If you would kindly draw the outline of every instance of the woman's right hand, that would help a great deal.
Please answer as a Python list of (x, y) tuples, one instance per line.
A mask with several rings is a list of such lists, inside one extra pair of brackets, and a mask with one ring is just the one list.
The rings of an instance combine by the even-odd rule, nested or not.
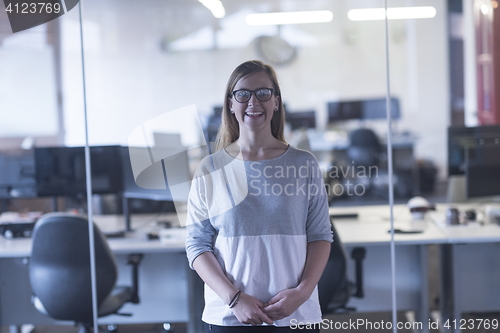
[(263, 312), (264, 304), (257, 299), (251, 296), (241, 292), (238, 302), (232, 309), (233, 312), (236, 317), (241, 323), (253, 325), (253, 326), (260, 325), (265, 322), (270, 325), (274, 322)]

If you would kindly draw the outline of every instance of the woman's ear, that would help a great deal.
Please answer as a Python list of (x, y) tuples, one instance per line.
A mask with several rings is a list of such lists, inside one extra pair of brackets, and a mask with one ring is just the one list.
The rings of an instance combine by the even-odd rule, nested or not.
[(228, 98), (228, 102), (229, 110), (232, 114), (233, 113), (232, 108), (233, 103), (231, 98)]
[(274, 110), (279, 110), (280, 100), (280, 96), (276, 96), (275, 101), (275, 106)]

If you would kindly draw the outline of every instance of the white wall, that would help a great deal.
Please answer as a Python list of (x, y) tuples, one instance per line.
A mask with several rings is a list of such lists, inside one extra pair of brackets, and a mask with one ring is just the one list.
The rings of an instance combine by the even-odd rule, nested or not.
[[(143, 122), (168, 111), (190, 104), (196, 104), (199, 113), (208, 114), (214, 105), (221, 104), (226, 82), (232, 70), (241, 62), (258, 57), (253, 45), (237, 48), (166, 52), (161, 49), (160, 42), (167, 31), (168, 23), (162, 21), (162, 15), (168, 11), (167, 2), (143, 1), (139, 7), (132, 1), (103, 1), (88, 0), (84, 9), (88, 106), (91, 144), (126, 144), (129, 133)], [(317, 38), (317, 45), (299, 47), (297, 59), (288, 66), (276, 68), (282, 85), (283, 99), (291, 110), (315, 108), (318, 112), (325, 112), (327, 102), (331, 100), (383, 96), (386, 88), (385, 71), (384, 27), (382, 21), (362, 22), (349, 22), (346, 16), (347, 9), (382, 5), (381, 1), (362, 2), (358, 1), (322, 1), (321, 9), (331, 9), (335, 16), (333, 22), (324, 24), (295, 26), (304, 34)], [(416, 5), (434, 5), (437, 10), (437, 18), (390, 22), (391, 92), (402, 100), (402, 118), (397, 125), (398, 130), (408, 130), (417, 133), (416, 156), (431, 159), (440, 167), (440, 176), (445, 177), (446, 155), (446, 128), (449, 123), (449, 101), (445, 0), (410, 1)], [(78, 46), (65, 46), (64, 66), (66, 142), (71, 145), (83, 144)], [(74, 45), (77, 22), (77, 10), (63, 16), (63, 26), (70, 35), (65, 43)], [(381, 135), (385, 132), (385, 122), (371, 123)], [(391, 1), (390, 6), (406, 5), (409, 1)]]
[(462, 0), (463, 10), (463, 20), (462, 31), (464, 42), (464, 83), (465, 85), (464, 94), (465, 122), (466, 126), (478, 126), (478, 119), (477, 115), (478, 107), (477, 97), (476, 58), (476, 46), (473, 8), (474, 4), (474, 0)]
[[(417, 133), (419, 137), (415, 153), (418, 158), (426, 158), (435, 162), (439, 168), (439, 175), (442, 179), (447, 177), (446, 167), (447, 163), (447, 143), (446, 132), (450, 122), (449, 115), (449, 75), (446, 6), (445, 1), (425, 2), (437, 8), (437, 18), (425, 20), (415, 20), (407, 23), (408, 32), (407, 49), (405, 69), (400, 68), (407, 73), (398, 75), (400, 79), (406, 81), (407, 87), (403, 88), (404, 83), (401, 82), (401, 92), (407, 97), (403, 101), (403, 109), (405, 113), (400, 124), (402, 128), (407, 128)], [(396, 75), (398, 68), (393, 68), (392, 77)], [(414, 1), (419, 5), (424, 5), (422, 1)], [(393, 81), (393, 86), (397, 87), (398, 81)], [(410, 55), (411, 50), (415, 52)]]
[(45, 26), (40, 26), (26, 31), (13, 34), (6, 38), (0, 46), (0, 137), (52, 136), (56, 136), (58, 128), (56, 83), (55, 78), (55, 65), (53, 48), (46, 43), (47, 36)]

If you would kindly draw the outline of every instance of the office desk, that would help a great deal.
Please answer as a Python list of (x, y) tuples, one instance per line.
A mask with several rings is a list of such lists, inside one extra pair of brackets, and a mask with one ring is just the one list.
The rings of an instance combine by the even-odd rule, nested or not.
[[(443, 226), (444, 216), (447, 205), (438, 205), (436, 213), (430, 215), (441, 226), (448, 239), (448, 244), (442, 246), (443, 255), (441, 259), (442, 265), (443, 278), (441, 290), (443, 294), (441, 298), (445, 300), (442, 310), (443, 320), (460, 322), (463, 313), (472, 312), (500, 312), (500, 255), (500, 226), (495, 224), (464, 226)], [(463, 209), (478, 208), (471, 204), (461, 204), (458, 208)], [(459, 325), (453, 332), (461, 332)]]
[[(120, 272), (119, 284), (129, 284), (130, 268), (124, 264), (127, 253), (145, 253), (145, 258), (140, 267), (140, 289), (141, 305), (126, 305), (121, 312), (133, 312), (133, 317), (110, 316), (100, 319), (100, 323), (118, 323), (173, 322), (189, 321), (190, 332), (198, 332), (201, 315), (200, 300), (202, 296), (200, 281), (188, 267), (185, 256), (183, 240), (166, 244), (156, 241), (144, 241), (138, 232), (135, 236), (124, 239), (108, 239), (111, 249), (117, 256)], [(497, 238), (489, 228), (467, 232), (440, 228), (429, 220), (425, 222), (412, 222), (411, 216), (404, 205), (397, 205), (394, 211), (395, 227), (403, 230), (420, 229), (425, 232), (418, 234), (396, 234), (396, 270), (397, 304), (398, 310), (417, 310), (417, 320), (427, 324), (428, 304), (427, 244), (452, 245), (458, 247), (454, 250), (460, 258), (467, 254), (467, 250), (461, 252), (459, 242), (467, 241), (476, 243), (469, 245), (476, 246), (478, 240), (495, 247), (491, 242), (500, 241), (500, 227)], [(349, 306), (356, 307), (358, 311), (391, 311), (391, 283), (389, 217), (389, 206), (366, 206), (362, 207), (337, 207), (329, 209), (332, 214), (359, 213), (358, 219), (336, 220), (334, 224), (347, 251), (358, 245), (367, 248), (367, 255), (363, 266), (364, 270), (365, 297), (361, 299), (351, 299)], [(29, 287), (28, 268), (22, 261), (30, 255), (31, 239), (6, 240), (0, 237), (0, 325), (18, 325), (26, 323), (41, 324), (49, 324), (54, 322), (36, 311), (30, 303), (31, 292)], [(95, 217), (97, 224), (104, 230), (114, 230), (117, 226), (123, 228), (122, 217)], [(456, 281), (461, 288), (470, 282), (468, 275), (461, 275), (461, 279)], [(470, 258), (475, 268), (485, 264), (480, 260)], [(461, 299), (457, 298), (457, 311), (465, 309)], [(352, 262), (347, 275), (354, 281)], [(144, 221), (133, 221), (133, 225), (142, 225)], [(488, 283), (492, 283), (493, 277), (489, 277)], [(472, 299), (471, 305), (479, 302)], [(461, 269), (459, 265), (455, 269)]]
[[(189, 321), (189, 332), (200, 332), (201, 306), (202, 292), (200, 288), (200, 281), (188, 267), (184, 251), (184, 240), (164, 245), (158, 241), (145, 242), (138, 233), (133, 236), (125, 239), (108, 239), (110, 247), (116, 255), (120, 271), (118, 284), (129, 284), (130, 268), (125, 265), (126, 255), (130, 253), (144, 253), (145, 257), (140, 267), (140, 290), (141, 304), (137, 305), (128, 304), (121, 311), (133, 313), (132, 317), (111, 316), (99, 319), (99, 323), (113, 323), (117, 324), (151, 322), (174, 322)], [(349, 305), (356, 307), (360, 311), (391, 311), (390, 253), (389, 249), (390, 239), (388, 218), (389, 211), (387, 206), (361, 207), (332, 208), (331, 213), (356, 212), (360, 215), (357, 220), (340, 220), (335, 222), (339, 235), (347, 249), (357, 246), (364, 246), (367, 250), (367, 255), (364, 265), (365, 279), (364, 283), (366, 296), (362, 300), (352, 299)], [(416, 310), (420, 321), (426, 321), (428, 312), (427, 279), (427, 244), (443, 241), (443, 233), (432, 224), (426, 223), (412, 224), (405, 206), (398, 206), (395, 211), (396, 227), (401, 229), (416, 228), (424, 228), (425, 232), (421, 234), (403, 235), (396, 235), (397, 265), (396, 283), (398, 290), (398, 310)], [(40, 324), (50, 324), (55, 322), (36, 311), (30, 303), (31, 292), (29, 287), (28, 268), (23, 262), (30, 255), (31, 239), (6, 240), (0, 237), (0, 308), (2, 325)], [(105, 216), (97, 217), (93, 220), (105, 231), (115, 230), (123, 227), (122, 217)], [(143, 221), (133, 221), (133, 225), (144, 225)], [(353, 276), (353, 271), (349, 270), (349, 275)]]
[[(196, 303), (188, 300), (194, 296), (192, 292), (199, 293), (200, 283), (192, 270), (188, 268), (184, 247), (184, 240), (173, 241), (166, 244), (157, 241), (144, 241), (142, 233), (148, 232), (147, 228), (125, 238), (119, 239), (108, 239), (109, 246), (116, 256), (119, 272), (118, 285), (131, 285), (131, 267), (126, 265), (127, 255), (131, 253), (143, 253), (144, 257), (139, 269), (139, 286), (140, 304), (127, 304), (119, 311), (123, 313), (133, 313), (131, 317), (113, 315), (99, 319), (99, 323), (104, 324), (112, 323), (117, 324), (163, 322), (190, 322), (188, 332), (196, 332), (200, 317), (194, 318), (190, 314), (200, 312), (190, 307), (191, 304), (196, 307)], [(27, 261), (31, 251), (31, 239), (18, 239), (10, 240), (0, 237), (0, 325), (13, 325), (32, 324), (36, 325), (65, 324), (73, 324), (68, 322), (63, 323), (57, 322), (41, 314), (32, 306)], [(123, 227), (123, 221), (122, 217), (105, 216), (101, 217), (97, 216), (94, 220), (105, 231), (116, 230)], [(145, 215), (141, 218), (136, 216), (133, 222), (135, 226), (144, 225), (144, 220), (151, 218)], [(169, 216), (170, 221), (176, 216)]]
[[(363, 265), (365, 297), (361, 299), (351, 298), (348, 305), (354, 307), (360, 312), (383, 311), (392, 311), (391, 285), (390, 232), (390, 211), (388, 206), (363, 206), (361, 207), (338, 207), (330, 208), (330, 214), (341, 214), (356, 213), (360, 216), (356, 219), (339, 219), (335, 221), (335, 226), (341, 239), (349, 253), (353, 247), (360, 246), (366, 248), (367, 252)], [(428, 278), (428, 245), (448, 243), (448, 238), (445, 232), (429, 220), (421, 221), (413, 221), (410, 213), (405, 205), (395, 205), (394, 210), (394, 229), (409, 230), (422, 230), (422, 233), (410, 234), (395, 234), (396, 266), (397, 309), (405, 311), (412, 310), (416, 311), (416, 321), (424, 323), (422, 332), (428, 332), (427, 324), (429, 315)], [(348, 267), (350, 279), (354, 282), (354, 267)], [(349, 264), (353, 265), (353, 261), (349, 260)]]
[[(423, 297), (427, 294), (427, 244), (439, 244), (441, 251), (440, 263), (441, 267), (441, 304), (442, 323), (447, 320), (460, 322), (463, 312), (485, 312), (500, 311), (500, 234), (500, 226), (493, 224), (481, 226), (444, 226), (445, 212), (449, 205), (439, 204), (436, 211), (428, 214), (427, 222), (420, 225), (411, 221), (411, 217), (404, 205), (396, 205), (394, 210), (395, 228), (405, 229), (410, 228), (426, 228), (423, 234), (407, 235), (396, 234), (396, 280), (398, 300), (398, 309), (413, 309), (417, 304), (408, 304), (409, 300), (416, 299), (415, 293), (421, 292), (420, 309), (420, 320), (427, 322), (425, 315), (428, 311), (425, 306), (429, 301)], [(367, 296), (361, 300), (353, 299), (350, 305), (369, 311), (375, 310), (375, 305), (387, 304), (390, 291), (385, 283), (383, 274), (391, 269), (387, 258), (390, 254), (388, 249), (389, 237), (385, 232), (389, 225), (389, 206), (367, 206), (365, 207), (345, 207), (331, 209), (331, 213), (340, 214), (358, 212), (359, 220), (337, 221), (336, 226), (340, 236), (348, 249), (356, 245), (367, 247), (367, 259), (364, 265), (365, 285)], [(455, 205), (462, 210), (476, 208), (474, 204)], [(419, 265), (409, 265), (410, 261)], [(461, 332), (458, 327), (453, 332)], [(411, 275), (411, 269), (416, 270)], [(421, 290), (416, 289), (420, 284)]]

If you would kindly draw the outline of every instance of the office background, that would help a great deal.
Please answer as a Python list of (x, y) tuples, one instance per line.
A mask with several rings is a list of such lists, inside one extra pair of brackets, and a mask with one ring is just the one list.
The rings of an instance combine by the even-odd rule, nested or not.
[[(154, 118), (188, 105), (195, 105), (198, 116), (171, 118), (172, 122), (155, 124), (146, 135), (154, 143), (154, 133), (177, 133), (184, 148), (200, 147), (204, 138), (196, 122), (207, 128), (215, 109), (221, 105), (227, 78), (237, 65), (251, 58), (275, 64), (288, 114), (314, 110), (315, 128), (287, 130), (287, 139), (298, 143), (305, 132), (311, 148), (323, 165), (331, 166), (333, 150), (345, 150), (350, 132), (360, 128), (370, 128), (384, 145), (388, 126), (384, 119), (362, 119), (331, 120), (327, 104), (385, 98), (386, 90), (385, 63), (385, 29), (383, 20), (352, 21), (348, 16), (350, 9), (381, 8), (383, 1), (352, 0), (276, 1), (223, 1), (225, 16), (217, 19), (210, 10), (197, 1), (151, 1), (84, 0), (83, 22), (89, 144), (93, 146), (110, 145), (142, 145), (128, 139), (133, 130)], [(393, 120), (394, 141), (410, 149), (411, 172), (420, 165), (429, 165), (436, 170), (435, 186), (423, 191), (413, 177), (412, 189), (395, 198), (401, 203), (420, 193), (435, 202), (445, 202), (448, 179), (448, 126), (477, 126), (478, 120), (474, 6), (478, 6), (478, 1), (389, 0), (389, 7), (432, 6), (436, 14), (430, 18), (390, 20), (388, 32), (391, 94), (399, 102), (399, 117)], [(85, 137), (82, 69), (78, 7), (57, 19), (29, 30), (11, 34), (5, 11), (0, 11), (0, 104), (2, 119), (0, 123), (0, 150), (61, 146), (84, 146)], [(256, 12), (330, 10), (334, 19), (323, 23), (250, 26), (245, 21), (247, 15)], [(48, 198), (13, 198), (3, 201), (3, 210), (49, 212), (53, 206)], [(387, 196), (377, 192), (368, 197), (332, 198), (332, 206), (388, 203)], [(85, 210), (84, 201), (59, 198), (59, 208)], [(193, 150), (189, 156), (191, 173), (195, 168), (200, 153)], [(150, 212), (156, 213), (166, 209), (143, 203)], [(281, 37), (267, 44), (261, 36)], [(489, 10), (496, 9), (495, 2), (486, 1)]]
[[(301, 3), (232, 2), (226, 5), (226, 17), (216, 21), (208, 10), (195, 1), (184, 3), (153, 1), (143, 6), (135, 2), (89, 1), (85, 4), (84, 24), (90, 144), (127, 144), (128, 133), (139, 124), (160, 114), (194, 103), (201, 115), (207, 115), (218, 105), (228, 76), (236, 65), (248, 59), (259, 58), (255, 37), (278, 34), (298, 50), (296, 56), (288, 65), (276, 66), (283, 90), (283, 99), (290, 111), (314, 109), (318, 114), (318, 128), (326, 128), (326, 102), (385, 96), (385, 74), (384, 21), (350, 21), (345, 13), (350, 9), (378, 7), (379, 2), (310, 2), (306, 5)], [(12, 35), (3, 40), (2, 49), (5, 82), (9, 82), (3, 102), (6, 118), (2, 123), (3, 137), (36, 136), (53, 136), (66, 145), (83, 145), (84, 137), (78, 11), (74, 9), (55, 22)], [(414, 5), (436, 7), (436, 17), (428, 19), (391, 21), (389, 27), (392, 94), (401, 100), (402, 116), (395, 125), (396, 131), (410, 131), (418, 137), (415, 147), (416, 158), (430, 158), (439, 166), (441, 179), (445, 177), (446, 153), (445, 131), (450, 122), (450, 108), (448, 50), (448, 6), (446, 1), (417, 1)], [(299, 10), (328, 9), (334, 13), (334, 19), (327, 23), (274, 26), (247, 26), (243, 18), (249, 13), (274, 10)], [(60, 62), (55, 63), (57, 48), (47, 43), (47, 38), (55, 34), (59, 31)], [(385, 125), (383, 121), (369, 123), (381, 135), (385, 135)], [(408, 6), (405, 1), (392, 1), (389, 6)], [(19, 112), (35, 121), (26, 122)], [(58, 98), (58, 83), (60, 87), (60, 102)], [(471, 25), (463, 24), (463, 30)]]

